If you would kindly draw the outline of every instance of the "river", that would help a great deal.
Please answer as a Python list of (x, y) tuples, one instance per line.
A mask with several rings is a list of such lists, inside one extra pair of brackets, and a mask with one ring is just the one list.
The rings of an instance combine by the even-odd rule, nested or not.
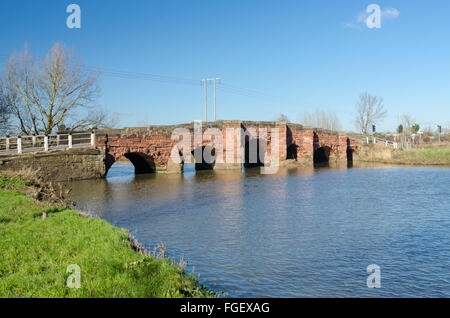
[[(279, 173), (272, 175), (261, 175), (258, 168), (235, 171), (195, 171), (194, 166), (186, 166), (183, 175), (134, 175), (133, 165), (125, 163), (115, 163), (106, 179), (73, 182), (71, 196), (80, 209), (101, 217), (114, 225), (128, 229), (140, 241), (147, 245), (166, 244), (166, 254), (177, 261), (182, 256), (187, 263), (186, 273), (200, 274), (200, 282), (212, 289), (226, 291), (230, 297), (450, 297), (450, 168), (375, 166), (360, 168), (316, 168), (280, 169)], [(370, 274), (366, 269), (371, 263), (380, 267), (381, 288), (368, 288), (366, 281)]]

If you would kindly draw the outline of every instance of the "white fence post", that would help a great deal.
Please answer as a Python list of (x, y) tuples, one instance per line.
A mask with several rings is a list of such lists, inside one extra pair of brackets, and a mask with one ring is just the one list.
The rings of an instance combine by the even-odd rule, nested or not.
[(366, 139), (368, 145), (369, 143), (369, 137), (367, 135)]
[(49, 142), (48, 135), (45, 135), (44, 138), (44, 151), (48, 151), (49, 149)]
[(68, 145), (69, 149), (73, 147), (73, 143), (72, 134), (73, 133), (69, 132), (68, 139)]
[(373, 137), (373, 144), (376, 144), (376, 139), (377, 138)]
[(388, 145), (388, 141), (386, 139), (385, 144), (386, 148)]
[(34, 148), (36, 145), (36, 136), (37, 135), (33, 134), (32, 139), (32, 147)]
[(17, 139), (17, 153), (20, 154), (22, 153), (22, 141), (21, 136), (18, 136)]
[(95, 133), (93, 130), (91, 133), (91, 146), (95, 146)]
[(60, 144), (60, 135), (61, 134), (57, 133), (56, 142), (58, 147)]
[(5, 144), (6, 151), (9, 151), (10, 145), (10, 140), (8, 135), (6, 138), (6, 146)]

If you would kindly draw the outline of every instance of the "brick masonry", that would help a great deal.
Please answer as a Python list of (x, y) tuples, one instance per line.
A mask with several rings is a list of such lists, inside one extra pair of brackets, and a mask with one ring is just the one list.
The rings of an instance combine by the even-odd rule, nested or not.
[[(194, 149), (209, 147), (217, 150), (217, 154), (223, 153), (223, 157), (218, 158), (216, 154), (216, 163), (210, 168), (219, 169), (240, 169), (242, 164), (246, 162), (245, 151), (249, 149), (248, 142), (252, 139), (262, 138), (267, 146), (265, 150), (267, 156), (266, 160), (272, 156), (272, 136), (273, 128), (278, 128), (279, 132), (278, 152), (280, 161), (293, 160), (306, 165), (311, 165), (315, 162), (326, 161), (326, 162), (345, 161), (351, 158), (356, 159), (361, 145), (360, 141), (346, 135), (296, 124), (275, 122), (235, 121), (218, 121), (211, 123), (203, 123), (202, 128), (203, 137), (201, 141), (194, 139), (194, 123), (171, 126), (151, 126), (143, 128), (129, 128), (114, 130), (105, 130), (96, 132), (96, 146), (105, 150), (106, 172), (118, 158), (124, 156), (131, 160), (136, 168), (136, 172), (181, 172), (183, 164), (175, 162), (172, 151), (179, 141), (188, 137), (181, 132), (174, 135), (179, 136), (179, 140), (173, 140), (172, 133), (177, 129), (193, 136), (187, 141), (187, 147), (179, 148), (179, 156), (178, 161), (187, 160), (196, 161), (193, 157)], [(227, 136), (230, 128), (236, 129), (234, 136)], [(226, 159), (233, 158), (232, 162)]]

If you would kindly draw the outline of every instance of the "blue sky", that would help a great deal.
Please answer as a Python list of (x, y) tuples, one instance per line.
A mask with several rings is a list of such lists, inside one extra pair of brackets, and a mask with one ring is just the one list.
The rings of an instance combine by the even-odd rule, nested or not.
[[(450, 45), (448, 38), (450, 27), (450, 2), (445, 0), (423, 1), (410, 0), (400, 1), (336, 1), (194, 0), (174, 1), (38, 0), (2, 0), (0, 4), (0, 61), (2, 65), (12, 51), (22, 49), (26, 41), (34, 54), (44, 56), (54, 42), (59, 41), (72, 48), (85, 64), (110, 69), (133, 72), (131, 79), (106, 74), (101, 78), (102, 96), (98, 102), (110, 112), (120, 114), (120, 125), (133, 126), (147, 122), (151, 124), (171, 124), (204, 119), (204, 92), (199, 79), (206, 77), (220, 77), (222, 81), (217, 90), (218, 119), (273, 120), (282, 112), (295, 122), (300, 114), (318, 109), (336, 111), (345, 129), (354, 129), (353, 121), (355, 105), (359, 94), (366, 91), (384, 98), (388, 114), (386, 119), (378, 125), (378, 130), (394, 130), (401, 114), (410, 114), (423, 126), (447, 125), (450, 120)], [(384, 12), (381, 29), (368, 29), (358, 16), (372, 3), (378, 4)], [(66, 8), (71, 2), (81, 6), (82, 29), (68, 29)], [(133, 75), (138, 72), (170, 77), (145, 77), (146, 81)], [(213, 102), (210, 93), (209, 113), (212, 120)]]

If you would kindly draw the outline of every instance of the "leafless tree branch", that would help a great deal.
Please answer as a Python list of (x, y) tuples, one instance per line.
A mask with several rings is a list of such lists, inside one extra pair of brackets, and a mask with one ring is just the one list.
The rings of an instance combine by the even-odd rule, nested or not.
[(76, 60), (73, 51), (68, 51), (60, 43), (56, 43), (49, 52), (44, 60), (34, 58), (29, 54), (27, 46), (21, 54), (14, 53), (6, 64), (4, 78), (4, 87), (10, 97), (12, 111), (18, 122), (23, 134), (38, 133), (49, 134), (64, 121), (69, 122), (72, 117), (77, 115), (83, 109), (91, 110), (93, 102), (97, 99), (99, 92), (98, 80), (100, 73), (86, 68)]
[(337, 131), (342, 129), (340, 121), (336, 113), (332, 112), (327, 112), (318, 110), (312, 113), (306, 113), (299, 116), (299, 122), (305, 126), (309, 126), (331, 130)]
[(371, 125), (377, 123), (381, 120), (386, 116), (387, 112), (384, 108), (383, 102), (383, 98), (377, 96), (373, 96), (367, 93), (362, 93), (359, 98), (356, 108), (357, 113), (355, 121), (356, 126), (362, 134), (367, 134)]

